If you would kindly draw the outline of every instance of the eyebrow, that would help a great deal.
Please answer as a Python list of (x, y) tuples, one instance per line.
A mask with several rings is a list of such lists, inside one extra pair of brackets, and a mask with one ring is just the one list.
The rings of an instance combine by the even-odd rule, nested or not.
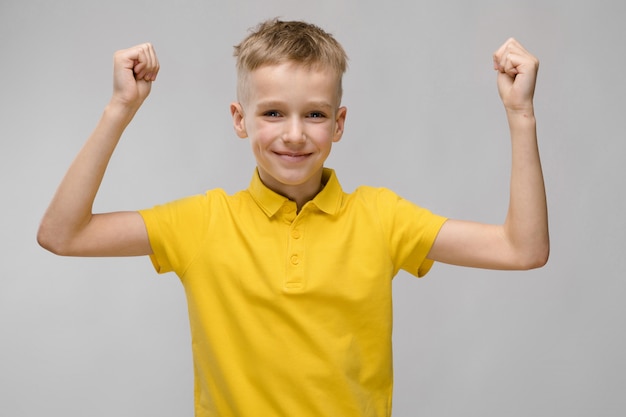
[[(306, 106), (309, 107), (316, 108), (328, 111), (335, 109), (331, 104), (325, 101), (311, 101), (306, 103)], [(269, 100), (267, 101), (258, 102), (257, 107), (266, 109), (269, 108), (276, 108), (284, 106), (287, 102), (275, 100)]]

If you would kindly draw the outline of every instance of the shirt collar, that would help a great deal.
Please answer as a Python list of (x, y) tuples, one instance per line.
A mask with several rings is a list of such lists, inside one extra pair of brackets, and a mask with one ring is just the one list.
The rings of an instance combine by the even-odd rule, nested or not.
[[(322, 179), (323, 188), (308, 204), (313, 204), (322, 211), (328, 214), (333, 215), (337, 213), (341, 205), (343, 195), (343, 191), (333, 169), (323, 168)], [(261, 180), (257, 169), (256, 169), (249, 186), (248, 191), (261, 209), (265, 212), (268, 217), (272, 217), (290, 200), (266, 187)]]

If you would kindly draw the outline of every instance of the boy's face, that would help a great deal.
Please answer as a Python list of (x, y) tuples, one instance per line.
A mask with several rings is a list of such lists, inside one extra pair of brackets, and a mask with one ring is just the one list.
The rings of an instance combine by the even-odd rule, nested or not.
[(329, 70), (307, 68), (290, 62), (281, 64), (261, 67), (248, 74), (246, 96), (241, 103), (232, 103), (231, 108), (235, 129), (240, 138), (249, 138), (261, 179), (270, 189), (291, 198), (311, 198), (320, 190), (323, 165), (330, 152), (333, 143), (341, 140), (347, 108), (339, 106), (339, 81), (336, 74)]

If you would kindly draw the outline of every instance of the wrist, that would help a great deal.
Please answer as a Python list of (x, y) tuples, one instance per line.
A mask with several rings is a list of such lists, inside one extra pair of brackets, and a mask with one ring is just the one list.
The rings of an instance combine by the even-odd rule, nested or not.
[(112, 98), (105, 108), (104, 113), (105, 116), (121, 123), (128, 124), (132, 119), (138, 110), (140, 106), (134, 106), (126, 102), (118, 100)]
[(507, 117), (509, 123), (514, 122), (524, 122), (526, 123), (531, 122), (535, 122), (534, 106), (528, 106), (526, 107), (514, 108), (505, 108)]

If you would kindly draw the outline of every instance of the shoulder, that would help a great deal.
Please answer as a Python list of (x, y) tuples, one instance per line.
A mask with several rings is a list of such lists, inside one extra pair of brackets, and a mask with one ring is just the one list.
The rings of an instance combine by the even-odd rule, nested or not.
[(376, 215), (380, 217), (381, 221), (395, 222), (415, 222), (420, 224), (429, 223), (441, 224), (446, 218), (433, 213), (428, 209), (404, 198), (388, 188), (382, 187), (360, 186), (352, 193), (348, 195), (348, 199), (363, 207), (363, 210), (375, 211)]
[(208, 213), (214, 210), (216, 205), (225, 204), (229, 197), (223, 189), (213, 189), (201, 194), (197, 194), (183, 197), (145, 209), (139, 211), (146, 222), (179, 222), (196, 221), (208, 215)]
[(358, 187), (351, 193), (347, 194), (347, 199), (364, 204), (371, 208), (377, 207), (382, 204), (384, 208), (395, 204), (404, 199), (390, 189), (383, 187), (376, 187), (363, 185)]
[(367, 198), (371, 199), (376, 198), (401, 198), (395, 192), (387, 188), (383, 187), (377, 187), (365, 185), (361, 185), (355, 189), (352, 193), (349, 193), (349, 195), (354, 196), (358, 198)]
[(368, 186), (363, 185), (356, 188), (353, 192), (345, 194), (342, 212), (347, 215), (357, 215), (360, 217), (370, 218), (373, 222), (385, 225), (389, 225), (393, 220), (397, 213), (398, 205), (403, 199), (394, 192), (387, 188)]
[(239, 193), (234, 195), (230, 195), (224, 190), (220, 188), (214, 188), (203, 193), (191, 195), (175, 199), (155, 206), (147, 210), (161, 209), (159, 210), (172, 210), (191, 209), (198, 208), (221, 202), (227, 202)]

